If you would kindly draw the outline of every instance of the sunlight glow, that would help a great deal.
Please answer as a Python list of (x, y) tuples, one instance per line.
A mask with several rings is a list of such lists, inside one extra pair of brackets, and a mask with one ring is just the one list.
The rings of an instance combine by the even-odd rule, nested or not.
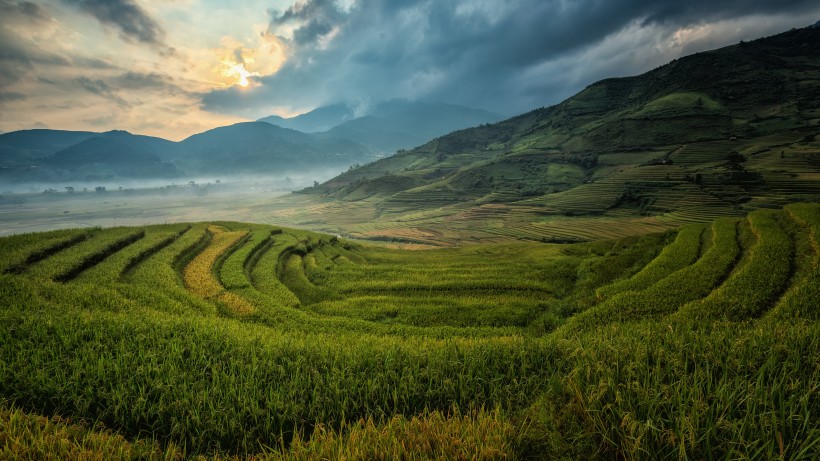
[(211, 49), (212, 56), (215, 55), (217, 65), (211, 68), (212, 83), (221, 88), (236, 86), (243, 88), (251, 88), (261, 83), (253, 77), (261, 77), (274, 74), (286, 59), (284, 46), (278, 37), (265, 31), (263, 24), (254, 27), (254, 39), (247, 41), (241, 41), (227, 35), (221, 38), (220, 47)]
[(243, 63), (239, 63), (235, 64), (231, 63), (224, 63), (229, 67), (223, 72), (223, 76), (236, 79), (234, 83), (244, 88), (248, 87), (250, 83), (249, 77), (257, 77), (261, 75), (257, 72), (250, 72), (246, 70)]

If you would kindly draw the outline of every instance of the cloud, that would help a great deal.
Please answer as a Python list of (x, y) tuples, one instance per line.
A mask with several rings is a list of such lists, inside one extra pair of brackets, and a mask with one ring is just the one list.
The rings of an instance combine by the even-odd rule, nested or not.
[(104, 25), (114, 26), (120, 30), (122, 38), (127, 41), (133, 41), (160, 46), (164, 46), (163, 41), (165, 33), (161, 26), (133, 0), (62, 0), (66, 3), (77, 6), (100, 21)]
[(178, 88), (175, 83), (173, 77), (155, 72), (143, 73), (135, 71), (127, 71), (114, 78), (117, 87), (132, 90), (166, 90), (170, 89), (177, 90)]
[(50, 19), (46, 11), (38, 5), (30, 2), (16, 2), (5, 0), (0, 0), (0, 70), (0, 86), (6, 87), (31, 74), (34, 63), (64, 64), (66, 60), (37, 46), (31, 46), (24, 36), (25, 31), (40, 27)]
[(0, 0), (0, 12), (2, 12), (4, 16), (12, 14), (16, 15), (25, 16), (31, 19), (44, 20), (48, 20), (49, 16), (42, 7), (34, 3), (26, 1), (18, 2), (6, 0)]
[[(360, 0), (343, 4), (337, 0), (303, 0), (283, 10), (269, 10), (269, 33), (279, 38), (287, 51), (287, 60), (275, 74), (261, 78), (252, 95), (232, 89), (210, 91), (202, 96), (203, 109), (253, 116), (272, 106), (308, 108), (341, 101), (368, 100), (375, 102), (396, 98), (439, 100), (513, 114), (555, 102), (601, 77), (637, 74), (687, 53), (736, 42), (739, 37), (748, 39), (813, 22), (802, 17), (820, 12), (815, 0), (673, 0), (575, 1), (553, 0), (522, 0), (508, 3), (495, 0)], [(627, 59), (613, 60), (595, 50), (605, 49)], [(694, 30), (703, 26), (702, 35), (682, 36), (679, 31)], [(630, 50), (608, 48), (609, 43), (629, 43)], [(598, 56), (605, 62), (589, 61), (592, 55)], [(719, 25), (744, 29), (719, 30)], [(770, 23), (785, 28), (772, 31)]]
[(272, 29), (288, 31), (287, 36), (281, 36), (287, 40), (291, 40), (300, 46), (304, 46), (314, 44), (333, 31), (336, 26), (345, 20), (346, 16), (334, 0), (312, 0), (305, 2), (298, 2), (281, 13), (275, 10), (269, 10)]
[[(820, 18), (820, 7), (815, 0), (401, 0), (251, 0), (240, 2), (221, 0), (0, 0), (0, 114), (0, 130), (29, 128), (38, 121), (61, 129), (118, 128), (176, 139), (217, 126), (277, 113), (293, 115), (321, 105), (343, 102), (363, 108), (396, 98), (446, 102), (482, 108), (511, 115), (558, 102), (600, 78), (638, 74), (681, 56), (808, 25)], [(111, 31), (123, 38), (112, 40)]]
[(98, 79), (96, 80), (92, 80), (86, 77), (80, 77), (75, 80), (82, 88), (91, 93), (102, 97), (115, 103), (122, 108), (125, 109), (132, 107), (129, 103), (118, 95), (115, 90), (102, 80)]
[(0, 91), (0, 103), (4, 102), (19, 101), (26, 99), (26, 95), (16, 92), (12, 92)]

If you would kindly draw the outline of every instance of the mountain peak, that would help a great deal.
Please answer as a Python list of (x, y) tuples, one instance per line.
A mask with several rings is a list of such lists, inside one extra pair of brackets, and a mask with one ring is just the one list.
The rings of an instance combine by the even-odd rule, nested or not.
[(260, 118), (258, 122), (264, 122), (279, 126), (279, 127), (292, 129), (306, 133), (322, 132), (327, 131), (345, 121), (354, 118), (354, 110), (342, 103), (322, 106), (303, 114), (288, 118), (284, 118), (276, 115)]
[(116, 129), (101, 133), (104, 135), (120, 136), (127, 135), (131, 135), (133, 134), (125, 130), (121, 130)]

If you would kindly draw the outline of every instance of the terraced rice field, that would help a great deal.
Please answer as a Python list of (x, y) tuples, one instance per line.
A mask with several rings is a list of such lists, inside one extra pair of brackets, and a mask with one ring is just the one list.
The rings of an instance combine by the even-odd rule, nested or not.
[[(176, 459), (190, 457), (280, 459), (730, 459), (816, 459), (820, 451), (820, 240), (820, 205), (794, 204), (782, 210), (768, 210), (670, 229), (668, 223), (645, 235), (572, 244), (507, 243), (418, 251), (403, 251), (353, 243), (333, 236), (266, 225), (222, 222), (60, 231), (0, 238), (0, 458)], [(504, 213), (503, 207), (488, 206), (483, 212)]]

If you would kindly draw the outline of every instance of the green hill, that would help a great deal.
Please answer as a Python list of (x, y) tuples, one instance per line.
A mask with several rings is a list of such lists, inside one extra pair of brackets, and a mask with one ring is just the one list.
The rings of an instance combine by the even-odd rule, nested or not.
[[(367, 238), (417, 239), (447, 245), (469, 238), (487, 241), (509, 237), (553, 241), (577, 240), (635, 234), (723, 216), (740, 215), (754, 209), (782, 206), (786, 202), (820, 199), (820, 110), (820, 29), (807, 28), (682, 58), (640, 76), (599, 81), (562, 103), (497, 123), (451, 133), (417, 148), (351, 170), (315, 188), (304, 190), (318, 203), (324, 203), (321, 216), (303, 215), (303, 222), (319, 223), (319, 228)], [(334, 219), (333, 203), (360, 210), (358, 221)]]
[(758, 210), (743, 218), (726, 218), (639, 237), (565, 245), (524, 242), (422, 251), (405, 251), (356, 244), (331, 236), (264, 225), (227, 222), (65, 230), (0, 238), (0, 443), (3, 459), (181, 459), (198, 455), (216, 459), (252, 455), (259, 459), (365, 459), (401, 457), (420, 459), (815, 459), (820, 442), (818, 387), (820, 383), (820, 332), (818, 328), (820, 204), (793, 204), (782, 210)]

